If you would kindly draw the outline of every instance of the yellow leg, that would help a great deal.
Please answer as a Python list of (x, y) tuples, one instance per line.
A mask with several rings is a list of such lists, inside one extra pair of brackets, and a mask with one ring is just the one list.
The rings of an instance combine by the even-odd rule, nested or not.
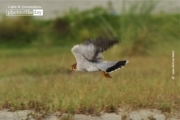
[(109, 74), (103, 71), (102, 72), (103, 76), (108, 78), (112, 78)]

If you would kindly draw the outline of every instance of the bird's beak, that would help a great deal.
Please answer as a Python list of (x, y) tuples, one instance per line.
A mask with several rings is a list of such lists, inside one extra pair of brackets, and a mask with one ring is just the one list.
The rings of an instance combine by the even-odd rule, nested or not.
[(70, 71), (73, 71), (73, 69), (74, 68), (70, 67)]

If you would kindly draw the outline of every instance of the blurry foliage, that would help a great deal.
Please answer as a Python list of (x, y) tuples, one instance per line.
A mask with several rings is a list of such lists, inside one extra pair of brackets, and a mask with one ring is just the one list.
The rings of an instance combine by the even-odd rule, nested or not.
[(55, 19), (55, 21), (53, 23), (53, 28), (54, 32), (60, 36), (60, 37), (64, 37), (68, 35), (69, 32), (70, 34), (70, 23), (68, 19), (60, 18), (59, 18)]
[(126, 6), (126, 2), (124, 0), (121, 14), (114, 13), (110, 13), (107, 9), (100, 7), (96, 7), (92, 9), (83, 11), (78, 11), (78, 9), (71, 9), (67, 12), (60, 16), (52, 20), (44, 20), (34, 19), (31, 17), (17, 17), (15, 18), (3, 17), (0, 23), (0, 47), (5, 46), (12, 46), (16, 47), (19, 42), (21, 46), (35, 46), (39, 48), (41, 47), (54, 46), (69, 46), (83, 41), (88, 38), (106, 37), (111, 38), (117, 38), (121, 41), (122, 49), (122, 53), (130, 55), (147, 55), (149, 51), (152, 51), (154, 44), (176, 40), (174, 41), (179, 40), (180, 35), (179, 24), (179, 14), (151, 14), (156, 6), (155, 2), (132, 2), (131, 6), (127, 10)]
[(35, 38), (37, 30), (36, 26), (32, 22), (32, 18), (28, 17), (16, 17), (13, 19), (11, 19), (7, 17), (2, 17), (1, 23), (0, 26), (0, 42), (3, 43), (11, 43), (15, 44), (15, 45), (20, 43), (21, 45), (30, 43), (31, 42), (33, 38)]

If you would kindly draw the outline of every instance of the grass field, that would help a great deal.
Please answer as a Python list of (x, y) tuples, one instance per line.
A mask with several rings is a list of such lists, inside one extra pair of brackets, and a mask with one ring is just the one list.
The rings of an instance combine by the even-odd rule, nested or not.
[[(161, 110), (165, 112), (172, 112), (176, 110), (180, 111), (180, 52), (180, 42), (179, 40), (180, 36), (179, 21), (180, 15), (177, 13), (164, 13), (152, 14), (157, 5), (155, 1), (150, 1), (134, 2), (129, 8), (124, 5), (129, 3), (124, 1), (121, 15), (109, 13), (107, 9), (99, 7), (83, 11), (79, 11), (75, 9), (70, 10), (62, 16), (49, 20), (34, 19), (33, 17), (8, 17), (4, 16), (0, 21), (0, 109), (6, 109), (14, 110), (29, 109), (48, 112), (61, 111), (61, 113), (68, 113), (72, 114), (79, 113), (98, 114), (102, 111), (107, 112), (115, 112), (120, 108), (128, 108), (132, 109), (145, 108), (153, 108)], [(111, 74), (112, 78), (108, 79), (103, 77), (100, 72), (90, 73), (74, 72), (70, 72), (69, 68), (75, 62), (75, 58), (71, 53), (71, 49), (72, 45), (79, 43), (88, 38), (103, 37), (108, 38), (117, 38), (120, 44), (112, 48), (104, 54), (106, 60), (121, 60), (128, 59), (129, 63), (122, 69)], [(175, 79), (172, 79), (172, 67), (174, 63), (174, 72)], [(174, 55), (171, 54), (174, 50)]]
[(0, 69), (0, 109), (8, 108), (12, 110), (27, 109), (31, 109), (39, 111), (58, 111), (70, 113), (84, 113), (97, 114), (101, 111), (110, 112), (116, 112), (117, 109), (121, 107), (128, 107), (133, 109), (140, 108), (154, 108), (169, 112), (176, 110), (180, 110), (180, 70), (179, 72), (180, 58), (175, 51), (175, 80), (171, 79), (172, 73), (172, 51), (169, 51), (169, 55), (165, 56), (140, 56), (135, 57), (121, 56), (118, 50), (118, 46), (115, 46), (104, 54), (106, 60), (119, 60), (128, 59), (129, 63), (122, 69), (111, 74), (113, 78), (109, 79), (103, 77), (100, 72), (94, 73), (80, 73), (75, 72), (71, 73), (69, 70), (70, 66), (76, 61), (70, 52), (70, 48), (48, 50), (40, 51), (36, 49), (18, 50), (1, 50)]

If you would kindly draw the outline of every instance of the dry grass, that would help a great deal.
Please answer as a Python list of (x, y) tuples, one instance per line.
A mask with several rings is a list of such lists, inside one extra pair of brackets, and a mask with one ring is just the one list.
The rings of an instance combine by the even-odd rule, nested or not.
[(155, 108), (170, 112), (174, 109), (180, 110), (180, 89), (179, 62), (180, 58), (175, 55), (175, 80), (171, 80), (172, 68), (171, 70), (172, 60), (171, 55), (164, 57), (124, 57), (120, 56), (118, 52), (114, 52), (115, 47), (105, 54), (106, 61), (109, 55), (110, 60), (129, 59), (129, 64), (124, 68), (111, 74), (113, 78), (109, 79), (103, 77), (100, 72), (94, 73), (73, 73), (69, 72), (70, 65), (74, 63), (74, 57), (69, 53), (51, 54), (23, 55), (9, 56), (5, 55), (1, 56), (0, 63), (0, 109), (7, 108), (12, 110), (23, 109), (33, 109), (39, 111), (55, 111), (60, 110), (61, 112), (74, 113), (84, 113), (97, 114), (101, 111), (114, 112), (120, 107), (128, 106), (132, 108)]

